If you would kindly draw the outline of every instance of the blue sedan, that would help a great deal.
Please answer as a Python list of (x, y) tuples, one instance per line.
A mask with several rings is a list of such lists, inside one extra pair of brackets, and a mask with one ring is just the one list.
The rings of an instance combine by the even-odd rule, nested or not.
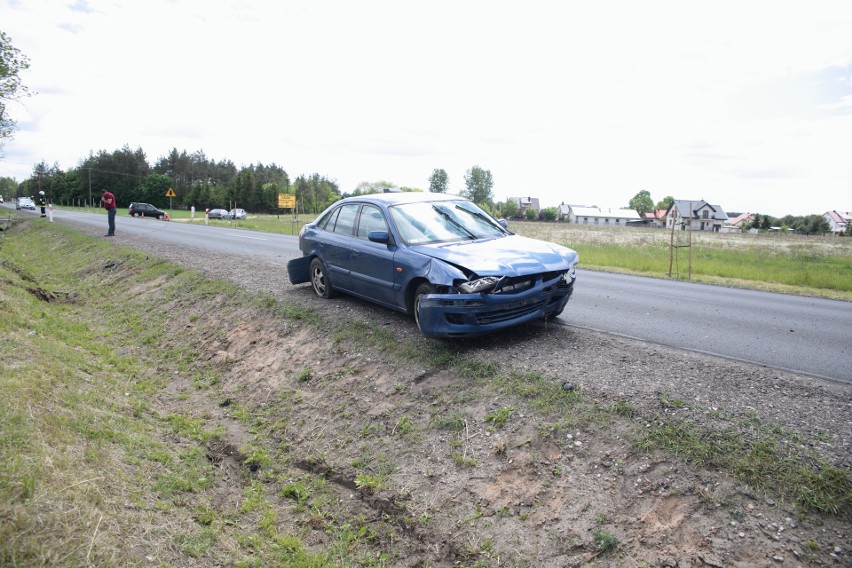
[(575, 251), (559, 245), (516, 235), (507, 230), (504, 221), (498, 221), (473, 203), (457, 196), (419, 192), (376, 194), (347, 198), (335, 203), (299, 232), (299, 246), (304, 256), (288, 262), (288, 276), (292, 284), (310, 283), (318, 296), (329, 298), (339, 291), (412, 315), (423, 336), (445, 338), (479, 335), (534, 320), (557, 316), (563, 311), (572, 293), (578, 256)]

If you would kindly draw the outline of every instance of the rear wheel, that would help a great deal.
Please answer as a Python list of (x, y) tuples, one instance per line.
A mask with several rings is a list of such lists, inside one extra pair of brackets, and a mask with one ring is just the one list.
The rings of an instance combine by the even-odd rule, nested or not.
[(419, 284), (415, 291), (413, 301), (413, 314), (418, 330), (422, 331), (420, 319), (420, 303), (423, 296), (436, 293), (436, 288), (431, 284), (427, 282)]
[(140, 214), (137, 212), (133, 212), (132, 215), (134, 217), (139, 217)]
[(310, 269), (310, 280), (313, 289), (318, 296), (328, 299), (334, 297), (334, 291), (327, 273), (324, 263), (318, 258), (314, 258), (311, 262)]

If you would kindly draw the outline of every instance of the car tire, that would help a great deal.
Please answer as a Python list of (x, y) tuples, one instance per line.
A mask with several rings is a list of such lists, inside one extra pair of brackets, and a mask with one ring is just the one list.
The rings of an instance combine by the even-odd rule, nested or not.
[(165, 217), (161, 214), (158, 214), (157, 217), (158, 220), (161, 220)]
[(318, 258), (314, 258), (311, 262), (310, 267), (310, 277), (311, 285), (316, 294), (321, 297), (327, 299), (334, 297), (335, 293), (326, 269), (325, 265), (322, 260)]
[(436, 288), (431, 284), (427, 282), (419, 284), (415, 291), (412, 304), (412, 308), (414, 319), (418, 329), (422, 333), (420, 321), (419, 310), (420, 300), (422, 296), (436, 293)]
[(137, 212), (133, 212), (132, 215), (132, 217), (139, 217), (139, 213)]

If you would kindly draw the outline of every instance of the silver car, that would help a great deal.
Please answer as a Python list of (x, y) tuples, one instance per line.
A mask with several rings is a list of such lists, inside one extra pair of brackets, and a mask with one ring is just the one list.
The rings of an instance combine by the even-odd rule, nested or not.
[(36, 207), (34, 202), (31, 198), (27, 197), (19, 197), (16, 202), (16, 210), (24, 209), (36, 211)]
[(240, 208), (236, 208), (230, 210), (227, 216), (228, 219), (233, 219), (244, 220), (247, 218), (247, 214), (245, 210)]

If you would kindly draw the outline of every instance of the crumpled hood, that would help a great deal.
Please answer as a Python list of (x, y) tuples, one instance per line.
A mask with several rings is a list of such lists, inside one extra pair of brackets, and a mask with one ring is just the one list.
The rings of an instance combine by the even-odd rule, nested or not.
[(578, 263), (578, 254), (571, 249), (549, 242), (513, 235), (507, 237), (477, 241), (464, 241), (456, 243), (412, 246), (411, 250), (472, 271), (479, 276), (491, 275), (512, 277), (567, 269)]

